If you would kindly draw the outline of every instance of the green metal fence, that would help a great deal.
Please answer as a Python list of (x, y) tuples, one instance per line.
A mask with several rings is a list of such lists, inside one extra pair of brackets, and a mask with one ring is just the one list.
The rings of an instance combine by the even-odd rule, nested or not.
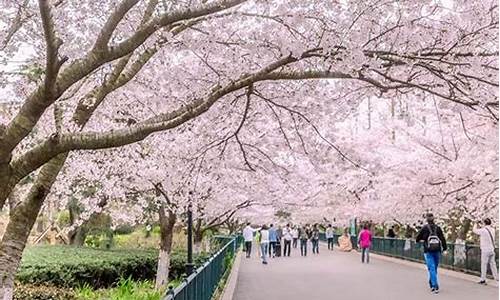
[[(481, 264), (481, 255), (479, 245), (468, 244), (464, 245), (459, 244), (447, 243), (448, 248), (447, 252), (443, 254), (440, 262), (440, 266), (450, 269), (456, 270), (476, 275), (480, 274)], [(374, 237), (372, 241), (371, 252), (384, 255), (412, 261), (420, 262), (424, 262), (423, 253), (423, 247), (422, 243), (418, 243), (413, 240), (409, 240), (392, 238)], [(357, 249), (357, 236), (351, 236), (351, 242), (354, 249)], [(495, 248), (497, 265), (499, 261), (499, 253), (498, 248)], [(334, 244), (338, 244), (338, 239), (340, 235), (334, 234)], [(324, 233), (319, 235), (321, 240), (326, 240)]]
[(182, 282), (179, 286), (174, 289), (169, 289), (163, 300), (210, 300), (212, 297), (225, 273), (230, 265), (235, 253), (241, 244), (241, 236), (215, 236), (214, 240), (216, 244), (222, 245), (220, 249), (204, 264), (196, 270)]

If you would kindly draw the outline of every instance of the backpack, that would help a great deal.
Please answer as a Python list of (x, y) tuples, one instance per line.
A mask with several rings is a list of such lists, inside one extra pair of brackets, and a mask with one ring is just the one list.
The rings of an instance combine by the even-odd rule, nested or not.
[(441, 240), (440, 239), (437, 235), (435, 227), (430, 225), (428, 227), (430, 232), (428, 237), (427, 240), (427, 248), (429, 252), (437, 252), (442, 250)]

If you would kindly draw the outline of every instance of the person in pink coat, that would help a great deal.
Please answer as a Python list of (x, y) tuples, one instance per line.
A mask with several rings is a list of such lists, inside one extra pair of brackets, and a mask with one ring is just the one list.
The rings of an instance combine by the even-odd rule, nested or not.
[(365, 261), (365, 256), (366, 258), (366, 263), (369, 263), (369, 250), (371, 246), (372, 240), (372, 234), (367, 223), (363, 226), (363, 230), (360, 233), (358, 237), (358, 245), (362, 252), (362, 257), (361, 259), (363, 264)]

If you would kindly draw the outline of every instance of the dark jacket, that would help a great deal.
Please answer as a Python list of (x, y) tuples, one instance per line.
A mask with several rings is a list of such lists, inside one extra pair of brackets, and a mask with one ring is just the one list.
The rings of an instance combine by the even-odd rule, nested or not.
[(427, 241), (429, 236), (431, 232), (431, 226), (433, 226), (433, 229), (438, 238), (440, 239), (443, 251), (447, 251), (447, 246), (445, 238), (441, 228), (437, 225), (433, 224), (428, 224), (424, 226), (423, 226), (416, 236), (416, 241), (418, 242), (422, 242), (423, 240), (424, 246), (424, 252), (428, 252), (428, 248)]

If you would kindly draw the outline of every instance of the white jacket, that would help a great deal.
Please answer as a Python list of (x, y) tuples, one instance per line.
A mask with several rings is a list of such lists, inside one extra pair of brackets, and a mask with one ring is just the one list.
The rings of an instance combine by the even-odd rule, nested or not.
[[(495, 231), (490, 226), (486, 226), (478, 229), (476, 224), (473, 228), (473, 232), (479, 235), (480, 237), (480, 248), (482, 252), (494, 252), (494, 247), (495, 249), (493, 242), (495, 238)], [(491, 232), (491, 237), (490, 235)]]
[(246, 242), (251, 242), (253, 239), (253, 235), (256, 230), (254, 229), (250, 226), (246, 226), (243, 230), (243, 237)]

